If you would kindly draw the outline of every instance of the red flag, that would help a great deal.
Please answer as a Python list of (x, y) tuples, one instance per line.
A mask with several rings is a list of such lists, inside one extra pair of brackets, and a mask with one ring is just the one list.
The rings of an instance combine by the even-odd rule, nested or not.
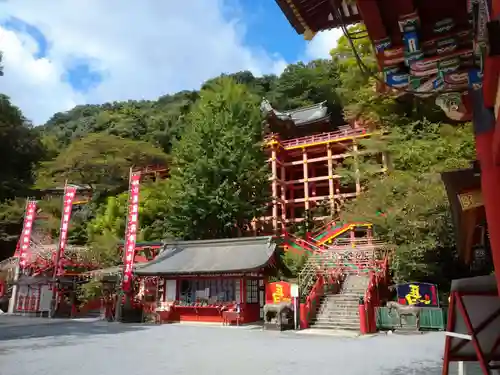
[(140, 177), (140, 172), (133, 172), (130, 177), (129, 196), (129, 201), (127, 223), (127, 227), (125, 233), (124, 260), (124, 271), (122, 285), (122, 291), (129, 291), (131, 287), (133, 269), (135, 253), (136, 236), (137, 232), (138, 224), (139, 197)]
[(29, 253), (31, 237), (32, 228), (36, 214), (37, 201), (28, 201), (25, 214), (23, 228), (17, 247), (17, 251), (19, 258), (19, 265), (21, 269), (25, 268), (29, 257)]
[(63, 207), (60, 230), (59, 245), (57, 250), (60, 254), (55, 258), (59, 260), (59, 264), (55, 265), (57, 268), (57, 275), (61, 275), (63, 272), (63, 265), (62, 261), (67, 241), (67, 237), (70, 218), (71, 216), (72, 206), (76, 193), (77, 187), (65, 185), (65, 191), (64, 189)]

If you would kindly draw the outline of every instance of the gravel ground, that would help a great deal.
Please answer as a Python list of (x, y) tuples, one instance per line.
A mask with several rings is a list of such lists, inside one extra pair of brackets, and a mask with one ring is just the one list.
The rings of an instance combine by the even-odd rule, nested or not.
[(259, 328), (174, 325), (151, 326), (96, 322), (81, 322), (4, 316), (0, 316), (0, 375), (49, 375), (60, 374), (83, 375), (97, 374), (102, 375), (136, 374), (143, 375), (202, 375), (247, 375), (284, 374), (305, 375), (379, 375), (441, 375), (444, 335), (440, 333), (430, 333), (422, 335), (383, 335), (364, 338), (348, 338), (263, 331)]

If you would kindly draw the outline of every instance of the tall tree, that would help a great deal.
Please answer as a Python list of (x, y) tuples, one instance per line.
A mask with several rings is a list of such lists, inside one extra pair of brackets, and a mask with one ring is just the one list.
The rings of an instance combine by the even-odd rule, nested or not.
[(34, 180), (34, 171), (43, 154), (43, 148), (37, 135), (33, 130), (30, 123), (26, 120), (19, 109), (15, 106), (11, 104), (10, 100), (7, 96), (0, 94), (0, 143), (2, 146), (0, 149), (0, 159), (2, 162), (0, 165), (0, 202), (18, 196), (26, 195)]
[(314, 104), (325, 101), (339, 111), (340, 102), (336, 90), (339, 84), (339, 72), (336, 65), (333, 61), (320, 59), (306, 63), (300, 62), (288, 65), (277, 82), (275, 88), (276, 106), (281, 109), (293, 109)]
[(92, 134), (84, 138), (73, 142), (53, 160), (44, 163), (44, 168), (40, 171), (38, 183), (39, 187), (53, 187), (57, 184), (62, 184), (66, 179), (71, 183), (86, 185), (101, 192), (117, 193), (126, 190), (128, 182), (128, 172), (131, 167), (143, 167), (153, 164), (167, 164), (168, 156), (159, 149), (146, 142), (129, 140), (106, 134)]
[(0, 260), (14, 253), (16, 242), (21, 230), (24, 202), (24, 198), (30, 194), (34, 179), (35, 169), (38, 163), (43, 156), (44, 150), (36, 133), (17, 107), (12, 104), (7, 96), (0, 94), (0, 158), (1, 162), (0, 167)]
[(221, 78), (216, 84), (201, 92), (201, 98), (188, 118), (188, 126), (180, 141), (173, 149), (170, 185), (171, 195), (164, 220), (166, 232), (173, 237), (187, 239), (222, 238), (236, 235), (255, 217), (260, 216), (269, 198), (268, 166), (262, 148), (262, 136), (261, 115), (259, 107), (260, 98), (249, 93), (246, 87), (228, 78)]

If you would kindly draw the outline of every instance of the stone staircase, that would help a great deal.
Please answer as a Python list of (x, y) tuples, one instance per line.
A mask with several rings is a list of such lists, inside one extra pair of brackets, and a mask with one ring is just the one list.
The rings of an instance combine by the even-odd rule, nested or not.
[(340, 292), (336, 294), (325, 294), (318, 308), (316, 316), (312, 323), (312, 328), (346, 330), (354, 330), (358, 331), (360, 327), (359, 322), (359, 313), (358, 309), (360, 297), (364, 297), (366, 291), (368, 286), (369, 280), (368, 276), (348, 275), (344, 279)]

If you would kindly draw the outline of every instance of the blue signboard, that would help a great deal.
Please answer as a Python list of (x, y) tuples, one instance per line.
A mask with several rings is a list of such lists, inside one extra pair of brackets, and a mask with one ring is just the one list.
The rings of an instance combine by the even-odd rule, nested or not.
[(410, 283), (400, 284), (396, 285), (398, 303), (406, 305), (412, 305), (422, 307), (439, 307), (438, 289), (435, 284), (415, 282), (416, 283)]

